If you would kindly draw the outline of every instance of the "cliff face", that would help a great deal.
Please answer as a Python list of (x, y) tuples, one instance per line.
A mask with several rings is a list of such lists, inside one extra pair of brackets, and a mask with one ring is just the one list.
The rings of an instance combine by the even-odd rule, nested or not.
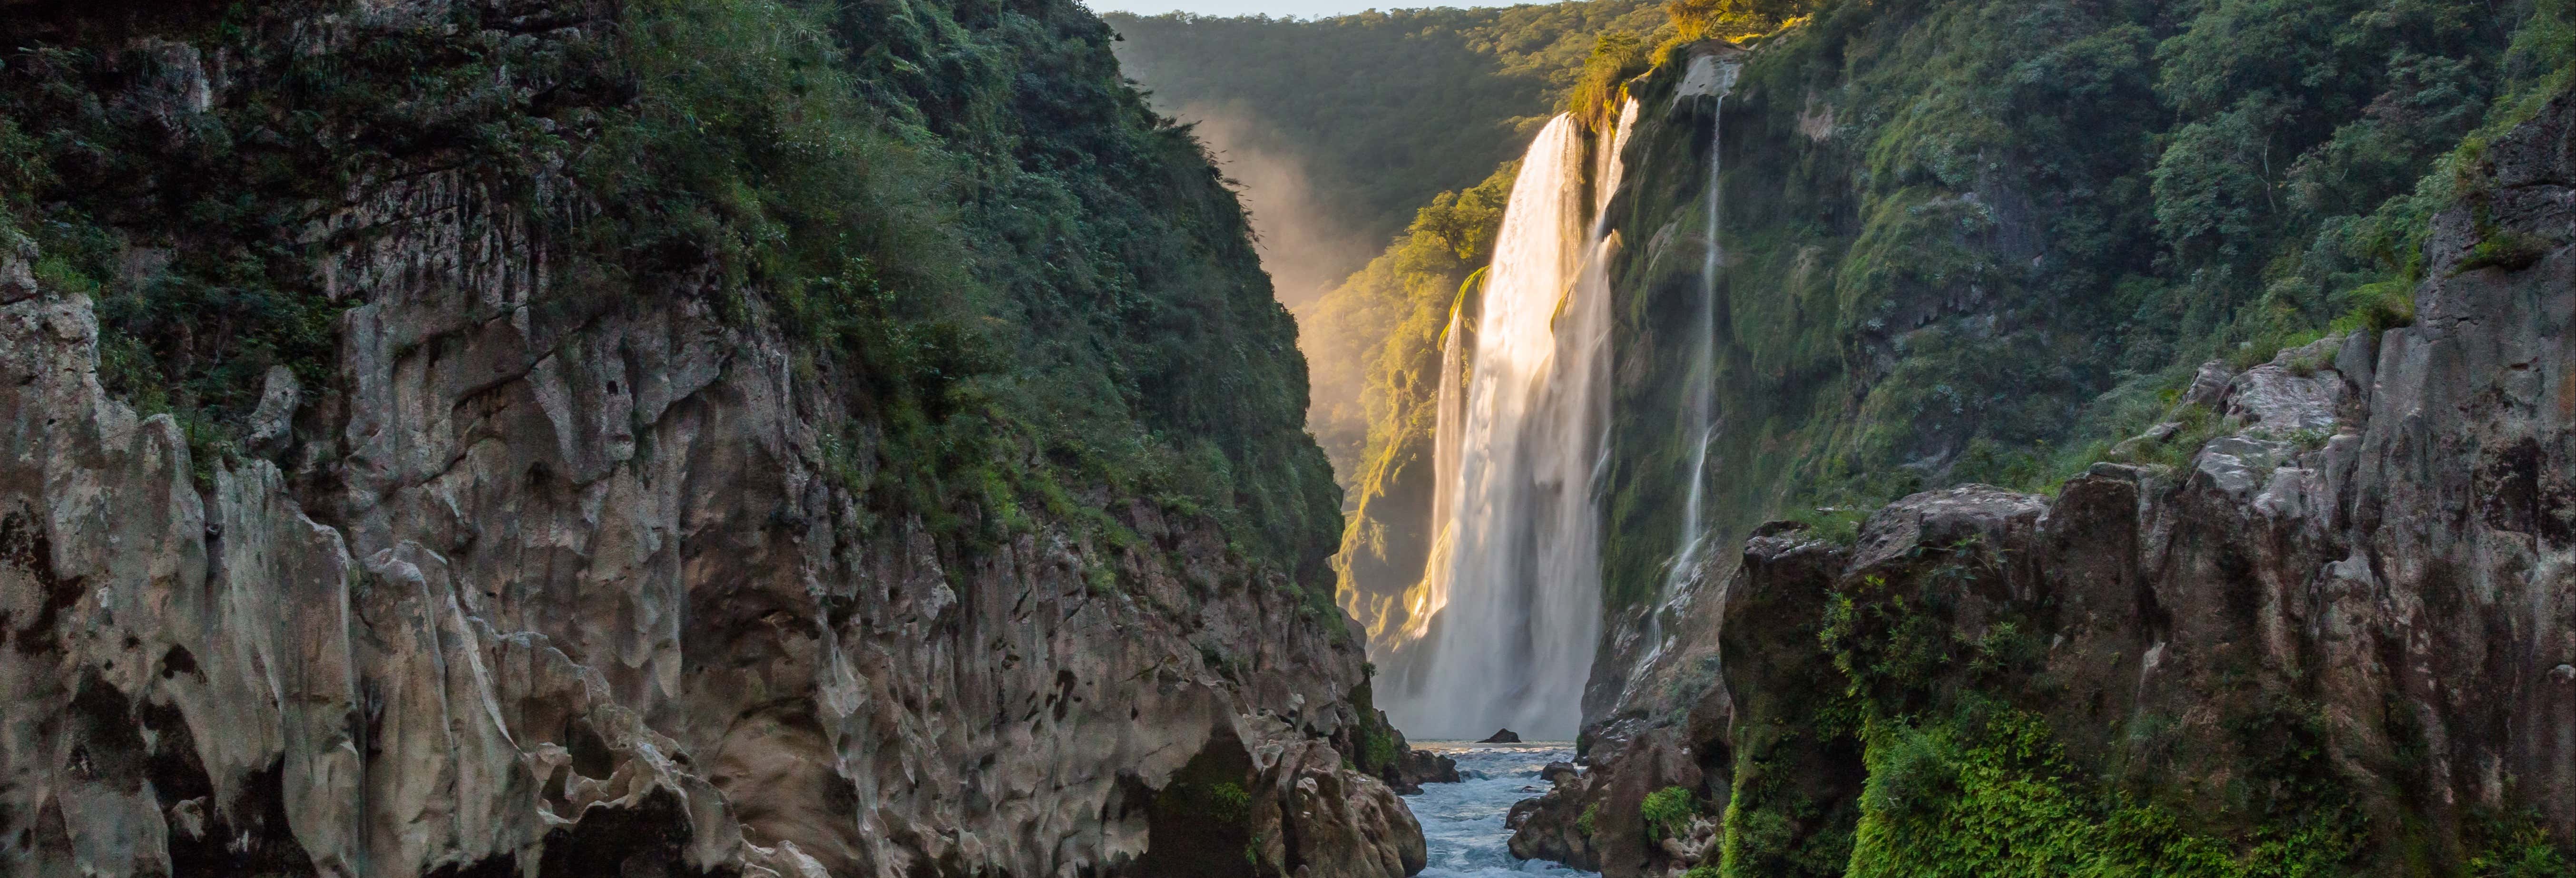
[[(1725, 99), (1686, 93), (1691, 59), (1710, 50), (1688, 46), (1627, 88), (1646, 108), (1629, 152), (1630, 182), (1611, 214), (1627, 246), (1612, 275), (1620, 293), (1614, 442), (1602, 489), (1609, 534), (1603, 572), (1611, 619), (1586, 718), (1604, 719), (1671, 626), (1653, 617), (1677, 580), (1727, 578), (1734, 552), (1700, 552), (1698, 569), (1670, 570), (1685, 544), (1735, 546), (1765, 521), (1790, 517), (1845, 535), (1871, 510), (1908, 494), (1976, 482), (2041, 493), (2157, 423), (2210, 359), (2241, 370), (2325, 335), (2404, 324), (2429, 264), (2418, 256), (2432, 216), (2454, 204), (2452, 163), (2465, 142), (2490, 140), (2560, 89), (2571, 45), (2563, 3), (2430, 0), (2397, 8), (2362, 0), (2247, 0), (2185, 5), (2044, 0), (1908, 0), (1804, 5), (1813, 18), (1757, 41)], [(1691, 484), (1701, 424), (1685, 392), (1703, 355), (1717, 373), (1704, 485)], [(1684, 533), (1691, 488), (1703, 492), (1699, 532)], [(1648, 688), (1704, 685), (1702, 676), (1637, 681)], [(1712, 230), (1707, 193), (1714, 173), (1721, 193)]]
[(1515, 850), (1572, 855), (1615, 876), (1671, 873), (1700, 864), (1730, 875), (1990, 873), (2007, 865), (2063, 873), (2110, 865), (2192, 874), (2273, 874), (2301, 869), (2392, 874), (2565, 875), (2576, 816), (2576, 584), (2566, 564), (2576, 545), (2576, 431), (2576, 97), (2560, 97), (2465, 168), (2460, 200), (2431, 222), (2413, 326), (2329, 337), (2245, 369), (2209, 363), (2156, 429), (2048, 496), (1975, 485), (1912, 496), (1873, 512), (1848, 544), (1798, 522), (1759, 528), (1730, 578), (1689, 591), (1668, 615), (1679, 643), (1652, 665), (1659, 681), (1713, 673), (1715, 686), (1632, 687), (1622, 710), (1591, 734), (1592, 771), (1560, 782), (1519, 828)]
[[(606, 4), (297, 4), (218, 17), (137, 7), (11, 6), (0, 25), (41, 48), (9, 57), (7, 146), (38, 168), (0, 213), (0, 863), (20, 875), (1284, 874), (1402, 876), (1422, 867), (1422, 836), (1398, 798), (1350, 764), (1384, 728), (1366, 705), (1362, 657), (1325, 600), (1332, 527), (1274, 526), (1275, 553), (1233, 527), (1298, 503), (1230, 487), (1242, 510), (1147, 495), (1164, 488), (1095, 471), (1001, 489), (906, 492), (957, 463), (901, 456), (923, 412), (1005, 410), (1010, 398), (911, 397), (883, 352), (900, 331), (851, 348), (814, 330), (816, 281), (688, 239), (644, 239), (584, 160), (623, 114), (666, 98), (620, 63), (656, 27), (802, 21), (759, 3)], [(1155, 374), (1156, 360), (1030, 364), (1161, 394), (1105, 418), (1145, 433), (1185, 420), (1258, 435), (1233, 447), (1238, 478), (1329, 487), (1295, 417), (1194, 410), (1197, 386), (1238, 385), (1294, 368), (1290, 337), (1226, 197), (1209, 219), (1171, 218), (1193, 250), (1151, 255), (1152, 233), (1057, 226), (1058, 238), (970, 239), (989, 325), (1064, 336), (1122, 321), (1184, 334), (1153, 297), (1174, 294), (1198, 315), (1252, 313), (1184, 379)], [(1074, 99), (1023, 88), (1026, 104), (905, 98), (914, 133), (970, 154), (990, 116), (1102, 132), (1100, 165), (1067, 166), (987, 140), (1022, 187), (1047, 174), (1085, 199), (1107, 199), (1117, 175), (1141, 175), (1140, 192), (1221, 193), (1204, 159), (1111, 81)], [(909, 9), (952, 62), (994, 44), (1112, 71), (1098, 24), (1069, 4)], [(306, 75), (345, 77), (423, 127), (351, 123), (290, 94)], [(942, 440), (947, 453), (1027, 478), (1057, 451), (998, 416), (999, 441)], [(1020, 282), (995, 267), (1011, 246), (1095, 245)], [(1102, 285), (1108, 273), (1124, 312), (1068, 324), (1063, 300)], [(336, 158), (274, 179), (225, 175), (303, 146)], [(216, 291), (172, 322), (134, 316), (174, 290)], [(376, 53), (422, 39), (457, 41), (384, 75)], [(319, 337), (233, 306), (281, 296)], [(239, 226), (174, 205), (276, 208)], [(974, 86), (853, 78), (870, 95)], [(847, 204), (856, 235), (906, 203)], [(879, 299), (912, 295), (895, 266), (878, 259)], [(117, 150), (150, 147), (143, 172), (122, 178)], [(270, 286), (204, 266), (250, 263)], [(813, 32), (774, 31), (783, 58)], [(967, 217), (948, 232), (986, 236), (992, 223)], [(699, 132), (740, 120), (702, 114)]]

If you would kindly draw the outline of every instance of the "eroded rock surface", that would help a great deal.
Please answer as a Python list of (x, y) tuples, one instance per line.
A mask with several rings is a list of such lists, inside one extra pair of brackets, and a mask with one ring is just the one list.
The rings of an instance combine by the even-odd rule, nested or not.
[[(1343, 762), (1362, 656), (1301, 604), (1295, 583), (1242, 562), (1213, 523), (1112, 494), (1089, 499), (1140, 539), (1110, 548), (1044, 518), (985, 551), (960, 552), (919, 520), (880, 518), (826, 472), (836, 429), (859, 420), (795, 368), (796, 353), (766, 321), (720, 318), (713, 287), (647, 288), (597, 302), (546, 298), (558, 245), (489, 179), (426, 163), (363, 179), (315, 213), (316, 271), (347, 302), (327, 388), (271, 373), (239, 459), (198, 459), (172, 415), (143, 416), (101, 387), (97, 319), (84, 295), (39, 281), (32, 248), (0, 256), (0, 870), (12, 875), (1152, 875), (1145, 856), (1179, 834), (1156, 823), (1154, 802), (1186, 767), (1232, 748), (1243, 832), (1260, 843), (1223, 852), (1243, 874), (1400, 878), (1423, 867), (1420, 829), (1392, 790)], [(171, 56), (160, 100), (181, 116), (223, 88), (218, 58)], [(540, 170), (537, 186), (577, 204), (564, 177)], [(316, 52), (350, 32), (316, 24)]]

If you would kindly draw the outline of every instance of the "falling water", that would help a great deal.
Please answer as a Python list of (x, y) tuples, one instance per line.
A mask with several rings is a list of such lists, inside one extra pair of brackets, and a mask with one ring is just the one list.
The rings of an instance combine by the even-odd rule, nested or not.
[(1721, 197), (1723, 103), (1740, 67), (1705, 58), (1701, 63), (1714, 64), (1712, 123), (1705, 197), (1705, 232), (1700, 300), (1697, 305), (1679, 412), (1682, 424), (1692, 431), (1691, 465), (1679, 541), (1681, 548), (1669, 563), (1663, 597), (1669, 598), (1698, 572), (1709, 537), (1703, 520), (1708, 484), (1706, 466), (1717, 425), (1715, 406), (1715, 320), (1722, 253), (1719, 237)]
[(1605, 257), (1617, 244), (1602, 223), (1583, 224), (1615, 191), (1621, 169), (1616, 156), (1636, 115), (1633, 102), (1600, 144), (1594, 201), (1586, 203), (1582, 140), (1573, 118), (1560, 115), (1542, 131), (1521, 163), (1474, 318), (1473, 352), (1462, 349), (1466, 307), (1452, 316), (1437, 430), (1434, 548), (1405, 643), (1389, 657), (1394, 673), (1388, 708), (1400, 726), (1422, 736), (1478, 736), (1500, 725), (1534, 736), (1571, 737), (1598, 630), (1600, 517), (1595, 490), (1607, 419), (1608, 304)]

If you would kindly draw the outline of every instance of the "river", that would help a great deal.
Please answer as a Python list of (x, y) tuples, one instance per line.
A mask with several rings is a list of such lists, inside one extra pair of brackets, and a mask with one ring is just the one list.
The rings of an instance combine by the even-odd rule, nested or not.
[(1532, 743), (1513, 745), (1423, 742), (1417, 745), (1453, 757), (1466, 779), (1456, 783), (1425, 784), (1423, 793), (1405, 798), (1426, 835), (1429, 862), (1421, 878), (1467, 878), (1540, 875), (1577, 878), (1595, 875), (1545, 861), (1517, 861), (1506, 846), (1511, 833), (1503, 822), (1514, 803), (1540, 794), (1548, 788), (1539, 771), (1551, 761), (1572, 761), (1575, 751), (1567, 743)]

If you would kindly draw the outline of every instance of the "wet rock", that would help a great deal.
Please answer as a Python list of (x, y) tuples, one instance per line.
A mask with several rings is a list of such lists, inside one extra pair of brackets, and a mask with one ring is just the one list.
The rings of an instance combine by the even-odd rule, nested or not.
[(1426, 783), (1454, 783), (1462, 780), (1455, 759), (1432, 751), (1420, 749), (1408, 749), (1400, 755), (1397, 771), (1401, 782), (1395, 785), (1399, 790), (1419, 791), (1420, 785)]
[(1494, 734), (1476, 743), (1497, 743), (1514, 744), (1523, 742), (1520, 736), (1508, 729), (1499, 729)]

